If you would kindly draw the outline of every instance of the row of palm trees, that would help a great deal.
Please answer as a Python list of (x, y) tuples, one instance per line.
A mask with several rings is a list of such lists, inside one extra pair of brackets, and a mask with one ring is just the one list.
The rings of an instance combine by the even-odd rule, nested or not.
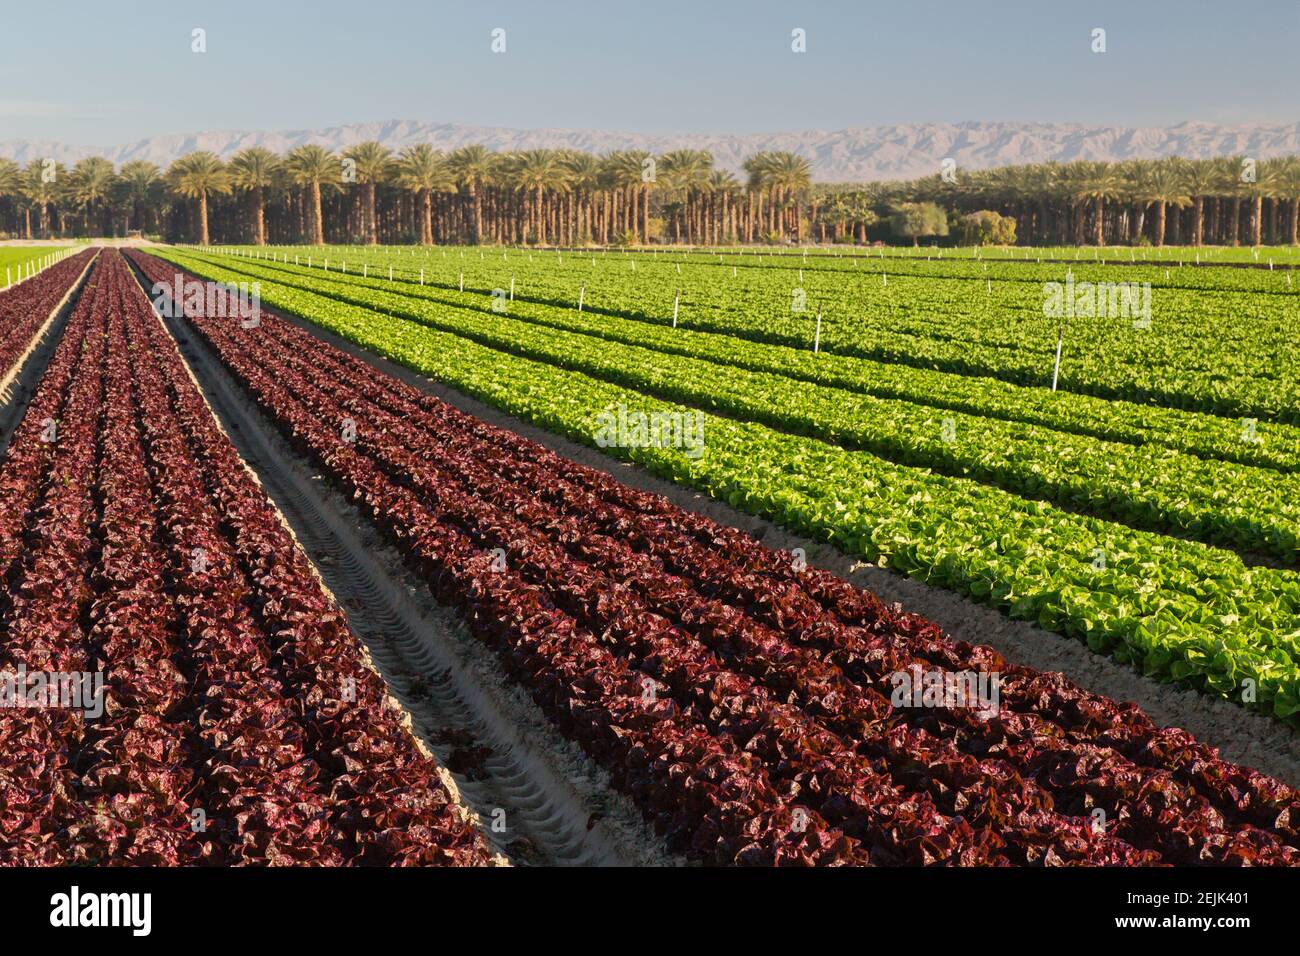
[(281, 155), (254, 146), (224, 162), (210, 152), (187, 153), (165, 170), (145, 161), (126, 162), (119, 171), (103, 158), (83, 159), (71, 168), (38, 159), (24, 167), (0, 159), (0, 232), (28, 237), (146, 233), (189, 242), (313, 243), (443, 242), (564, 244), (665, 241), (693, 244), (794, 241), (867, 241), (881, 236), (890, 210), (908, 202), (935, 202), (955, 216), (985, 209), (1013, 217), (1022, 244), (1225, 243), (1296, 242), (1300, 222), (1300, 158), (1181, 160), (1049, 163), (932, 176), (905, 182), (813, 186), (809, 161), (790, 152), (762, 152), (744, 160), (744, 179), (716, 167), (708, 152), (683, 148), (657, 156), (636, 150), (597, 155), (565, 149), (498, 153), (476, 144), (445, 153), (423, 143), (395, 153), (376, 142), (364, 142), (336, 154), (314, 144)]
[(71, 168), (38, 159), (25, 167), (0, 159), (0, 230), (26, 237), (125, 234), (133, 230), (191, 242), (362, 242), (478, 242), (554, 244), (648, 242), (652, 235), (681, 242), (752, 242), (801, 236), (801, 202), (811, 191), (810, 163), (791, 153), (759, 153), (745, 161), (746, 181), (715, 167), (709, 153), (683, 149), (657, 156), (634, 150), (600, 156), (569, 150), (532, 150), (501, 154), (473, 144), (445, 154), (424, 143), (395, 154), (377, 142), (365, 142), (335, 154), (317, 145), (303, 145), (281, 156), (259, 147), (246, 149), (225, 162), (210, 152), (193, 152), (179, 158), (165, 171), (146, 161), (129, 161), (118, 171), (104, 158), (83, 159)]
[(884, 211), (902, 202), (935, 202), (958, 214), (988, 209), (1016, 218), (1018, 241), (1023, 244), (1191, 244), (1256, 245), (1285, 242), (1296, 246), (1300, 229), (1300, 156), (1259, 160), (1234, 156), (1203, 160), (1166, 159), (1113, 162), (1084, 161), (1003, 167), (945, 177), (939, 174), (908, 182), (820, 188), (816, 191), (818, 237), (833, 240), (853, 234), (861, 239)]

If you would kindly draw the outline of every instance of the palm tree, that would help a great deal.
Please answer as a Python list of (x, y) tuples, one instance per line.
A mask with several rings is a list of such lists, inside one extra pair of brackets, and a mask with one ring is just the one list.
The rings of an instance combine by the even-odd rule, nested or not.
[(1192, 199), (1193, 210), (1192, 245), (1202, 246), (1204, 238), (1204, 202), (1206, 197), (1213, 194), (1218, 181), (1218, 177), (1214, 164), (1208, 161), (1199, 160), (1189, 162), (1184, 166), (1186, 188)]
[[(751, 242), (762, 232), (760, 228), (763, 218), (763, 195), (769, 188), (769, 176), (768, 171), (771, 165), (771, 153), (759, 152), (745, 159), (742, 166), (748, 174), (749, 206), (749, 221), (748, 238)], [(770, 224), (767, 232), (774, 231)]]
[(148, 227), (151, 213), (155, 212), (161, 200), (160, 189), (162, 185), (161, 171), (154, 163), (144, 160), (133, 160), (123, 165), (118, 177), (118, 198), (122, 205), (129, 207), (129, 219), (134, 220), (138, 229), (143, 233)]
[[(1238, 156), (1221, 158), (1214, 160), (1217, 179), (1216, 193), (1220, 204), (1227, 202), (1231, 204), (1231, 213), (1226, 231), (1232, 246), (1240, 245), (1240, 207), (1243, 196), (1243, 183), (1242, 179), (1243, 167), (1242, 158)], [(1220, 222), (1219, 233), (1225, 233), (1224, 228)], [(1218, 217), (1222, 220), (1222, 214)]]
[(21, 188), (26, 199), (40, 211), (38, 219), (40, 238), (49, 239), (49, 208), (58, 196), (58, 183), (67, 176), (61, 164), (57, 164), (51, 168), (52, 175), (47, 176), (44, 161), (37, 159), (31, 161), (24, 172), (24, 178)]
[(100, 211), (100, 204), (111, 196), (115, 180), (115, 171), (111, 162), (101, 157), (90, 157), (80, 161), (74, 166), (69, 180), (68, 198), (77, 205), (84, 208), (87, 231), (91, 234), (100, 227), (95, 221), (96, 212)]
[(1300, 157), (1287, 157), (1277, 175), (1277, 186), (1278, 196), (1289, 201), (1290, 211), (1287, 231), (1288, 241), (1292, 246), (1300, 244)]
[(482, 228), (482, 206), (479, 191), (489, 176), (492, 168), (492, 154), (483, 145), (471, 144), (460, 148), (452, 152), (448, 158), (448, 165), (460, 185), (467, 189), (472, 209), (472, 229), (470, 239), (471, 244), (480, 244)]
[(363, 225), (367, 244), (374, 245), (378, 244), (378, 233), (376, 213), (377, 186), (387, 181), (393, 172), (393, 159), (391, 151), (376, 141), (367, 141), (353, 146), (344, 151), (343, 156), (354, 162), (358, 182), (364, 186), (364, 200)]
[(1086, 210), (1091, 201), (1090, 190), (1093, 178), (1097, 175), (1097, 165), (1087, 161), (1074, 161), (1064, 165), (1061, 169), (1060, 184), (1062, 196), (1068, 207), (1072, 222), (1072, 236), (1070, 241), (1075, 245), (1083, 245), (1085, 240)]
[(420, 205), (420, 216), (421, 244), (430, 246), (433, 242), (432, 211), (432, 194), (437, 191), (454, 189), (455, 179), (442, 153), (427, 144), (420, 144), (405, 149), (398, 161), (397, 183), (403, 188), (417, 195)]
[(259, 147), (250, 147), (236, 154), (230, 162), (229, 170), (233, 187), (249, 194), (253, 203), (253, 242), (260, 247), (266, 244), (265, 209), (265, 193), (275, 184), (280, 166), (280, 159), (269, 150)]
[(548, 191), (559, 191), (567, 189), (572, 172), (560, 154), (551, 150), (527, 150), (515, 157), (514, 176), (516, 187), (521, 193), (532, 198), (533, 204), (530, 212), (534, 241), (539, 245), (544, 245), (547, 240), (545, 221), (544, 194)]
[(569, 171), (569, 180), (572, 191), (577, 201), (577, 221), (573, 230), (576, 241), (591, 243), (595, 235), (595, 227), (593, 206), (596, 194), (602, 189), (601, 164), (598, 158), (589, 153), (578, 151), (571, 151), (564, 159)]
[(734, 202), (739, 192), (739, 182), (733, 174), (725, 170), (714, 169), (710, 172), (707, 188), (710, 206), (709, 228), (704, 241), (711, 243), (722, 240), (726, 236), (734, 236), (735, 228), (728, 229), (728, 218), (734, 214)]
[(683, 218), (685, 222), (686, 242), (694, 245), (703, 224), (699, 207), (701, 197), (709, 191), (709, 182), (713, 159), (709, 152), (691, 149), (680, 149), (666, 153), (662, 158), (661, 166), (665, 183), (671, 190), (680, 193), (683, 201)]
[(1032, 219), (1033, 229), (1018, 228), (1017, 235), (1024, 241), (1031, 242), (1035, 240), (1046, 241), (1051, 234), (1051, 217), (1059, 187), (1059, 164), (1055, 162), (1047, 162), (1024, 167), (1019, 176), (1022, 192), (1029, 198), (1033, 205)]
[[(1279, 196), (1283, 187), (1283, 179), (1284, 161), (1274, 159), (1262, 161), (1257, 170), (1256, 182), (1244, 184), (1247, 191), (1252, 198), (1251, 221), (1252, 245), (1258, 247), (1262, 245), (1263, 201), (1266, 197), (1273, 201)], [(1276, 225), (1275, 218), (1272, 224)]]
[(488, 218), (491, 224), (491, 233), (494, 240), (503, 243), (513, 242), (517, 240), (518, 215), (514, 213), (518, 200), (514, 181), (515, 159), (511, 154), (492, 152), (483, 184), (488, 202)]
[(222, 195), (230, 193), (232, 188), (229, 173), (216, 155), (206, 151), (196, 151), (182, 157), (173, 163), (168, 172), (168, 178), (178, 194), (198, 201), (198, 237), (200, 246), (209, 244), (208, 214), (208, 196), (213, 195)]
[(1120, 198), (1123, 183), (1116, 167), (1108, 163), (1090, 163), (1086, 176), (1080, 185), (1079, 198), (1092, 201), (1094, 205), (1093, 239), (1096, 246), (1104, 246), (1105, 203)]
[(1148, 202), (1156, 206), (1155, 246), (1164, 246), (1167, 207), (1172, 205), (1179, 209), (1192, 203), (1191, 197), (1187, 193), (1187, 187), (1183, 161), (1176, 159), (1166, 159), (1152, 163), (1147, 171), (1143, 181), (1144, 194)]
[(298, 147), (291, 151), (285, 159), (285, 167), (292, 181), (304, 188), (308, 201), (308, 225), (311, 235), (311, 244), (324, 245), (324, 234), (321, 198), (323, 190), (335, 190), (339, 186), (342, 170), (338, 157), (318, 145), (311, 144)]
[[(9, 198), (13, 200), (16, 209), (18, 200), (23, 197), (23, 175), (21, 169), (15, 161), (7, 159), (0, 159), (0, 199)], [(26, 217), (27, 226), (25, 238), (30, 238), (30, 212)]]
[(809, 188), (811, 181), (811, 166), (808, 160), (790, 152), (776, 152), (770, 154), (765, 168), (766, 184), (773, 191), (777, 201), (781, 204), (783, 221), (781, 225), (782, 235), (791, 231), (796, 242), (800, 240), (799, 212), (797, 198)]

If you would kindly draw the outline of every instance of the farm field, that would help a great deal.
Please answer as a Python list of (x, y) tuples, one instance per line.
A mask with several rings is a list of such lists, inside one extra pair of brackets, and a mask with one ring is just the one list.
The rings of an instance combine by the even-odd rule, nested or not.
[[(1181, 731), (1157, 729), (1141, 712), (1003, 659), (990, 649), (951, 642), (932, 624), (713, 522), (550, 453), (530, 440), (486, 424), (336, 348), (263, 307), (258, 323), (230, 321), (237, 302), (164, 304), (173, 333), (195, 332), (204, 350), (292, 448), (329, 476), (445, 604), (462, 610), (474, 636), (493, 649), (509, 676), (526, 687), (548, 720), (608, 772), (612, 786), (631, 799), (671, 851), (704, 863), (942, 863), (977, 864), (1293, 862), (1298, 848), (1286, 810), (1296, 793), (1287, 786), (1224, 762)], [(996, 714), (961, 705), (913, 707), (893, 696), (894, 674), (922, 674), (1001, 674)], [(130, 252), (147, 288), (176, 288), (177, 269), (154, 255)], [(471, 360), (486, 348), (469, 343), (462, 347)]]
[[(1031, 281), (992, 269), (978, 279), (918, 261), (916, 273), (873, 273), (677, 256), (443, 249), (94, 249), (68, 257), (0, 295), (6, 416), (0, 423), (0, 615), (5, 675), (58, 674), (49, 687), (86, 694), (80, 705), (0, 710), (0, 860), (3, 864), (472, 866), (589, 864), (1057, 866), (1300, 865), (1300, 800), (1286, 752), (1265, 755), (1274, 776), (1226, 758), (1201, 731), (1230, 743), (1266, 724), (1277, 741), (1300, 725), (1300, 533), (1296, 526), (1300, 429), (1285, 356), (1273, 367), (1228, 335), (1216, 347), (1241, 370), (1229, 380), (1187, 356), (1203, 330), (1179, 321), (1113, 329), (1095, 315), (1072, 332), (1055, 392), (1030, 375), (1056, 348)], [(909, 578), (931, 592), (983, 603), (1044, 641), (1076, 641), (1146, 682), (1189, 690), (1236, 730), (1222, 732), (1185, 702), (1171, 707), (1198, 723), (1197, 736), (1105, 693), (969, 641), (806, 560), (460, 409), (417, 385), (430, 382)], [(1221, 289), (1223, 312), (1252, 309), (1261, 342), (1280, 343), (1291, 329), (1280, 292)], [(780, 314), (791, 280), (822, 312)], [(1138, 353), (1150, 357), (1152, 379), (1121, 378)], [(366, 351), (420, 374), (413, 383), (367, 360)], [(835, 319), (824, 303), (837, 288), (846, 304)], [(676, 423), (651, 441), (645, 420)]]
[[(1060, 390), (1236, 417), (1300, 421), (1292, 342), (1300, 319), (1285, 276), (1241, 270), (1207, 270), (1164, 276), (1165, 270), (927, 261), (912, 258), (896, 263), (867, 258), (825, 266), (759, 254), (724, 256), (707, 261), (671, 254), (434, 250), (405, 250), (389, 253), (342, 248), (306, 252), (272, 249), (253, 253), (290, 260), (278, 263), (351, 276), (351, 280), (393, 278), (414, 284), (468, 292), (480, 302), (498, 288), (520, 300), (574, 310), (582, 297), (584, 310), (670, 326), (677, 301), (677, 328), (721, 332), (735, 338), (880, 361), (1035, 386), (1050, 385), (1060, 320), (1044, 315), (1044, 283), (1055, 282), (1085, 296), (1083, 283), (1149, 283), (1150, 295), (1134, 303), (1132, 322), (1096, 318), (1079, 309), (1064, 318), (1066, 336), (1059, 380)], [(1134, 329), (1142, 303), (1150, 305), (1151, 328)], [(1204, 331), (1212, 325), (1217, 335), (1207, 342)]]
[(76, 250), (59, 246), (10, 246), (0, 245), (0, 273), (5, 277), (0, 282), (0, 290), (19, 282), (30, 274), (55, 263)]
[(278, 517), (203, 403), (177, 351), (118, 253), (102, 250), (0, 465), (0, 624), (5, 675), (59, 675), (59, 690), (81, 706), (37, 706), (55, 683), (27, 683), (28, 706), (0, 711), (0, 737), (4, 742), (0, 860), (3, 865), (486, 864), (491, 853), (387, 702), (385, 687)]
[[(705, 276), (663, 269), (662, 262), (504, 253), (489, 271), (487, 256), (433, 253), (413, 269), (410, 250), (362, 253), (364, 277), (339, 257), (326, 274), (318, 252), (312, 266), (185, 251), (167, 252), (176, 261), (221, 281), (258, 281), (263, 299), (503, 409), (588, 444), (598, 444), (601, 409), (702, 414), (705, 439), (696, 451), (672, 447), (609, 447), (605, 451), (834, 544), (844, 550), (1084, 641), (1150, 677), (1196, 687), (1294, 725), (1298, 685), (1300, 582), (1297, 578), (1294, 469), (1300, 431), (1289, 420), (1296, 406), (1279, 400), (1284, 373), (1273, 377), (1265, 357), (1242, 351), (1236, 357), (1256, 374), (1227, 382), (1209, 370), (1187, 381), (1183, 404), (1249, 407), (1259, 418), (1247, 420), (1146, 401), (1108, 400), (1067, 390), (1066, 363), (1085, 363), (1089, 355), (1064, 354), (1060, 390), (765, 341), (751, 332), (766, 320), (758, 316), (738, 331), (696, 318), (673, 329), (646, 304), (598, 313), (555, 304), (556, 294), (526, 297), (538, 286), (555, 290), (578, 268), (598, 304), (600, 285), (624, 280), (623, 304), (636, 280), (657, 299), (671, 282), (693, 282), (692, 294), (723, 296)], [(922, 348), (941, 340), (960, 352), (966, 327), (973, 338), (988, 334), (979, 318), (1023, 315), (1024, 292), (994, 313), (979, 295), (964, 327), (953, 301), (939, 331), (926, 335), (920, 325), (909, 335)], [(1197, 337), (1185, 321), (1174, 331), (1154, 312), (1152, 328), (1112, 331), (1112, 337), (1150, 335), (1151, 346), (1175, 370)], [(1290, 321), (1273, 295), (1255, 294), (1260, 327), (1283, 339)], [(1074, 352), (1089, 351), (1104, 368), (1119, 370), (1110, 342), (1091, 334)], [(909, 297), (916, 313), (928, 289), (918, 284)], [(1054, 340), (1038, 340), (1043, 360), (1050, 362)], [(508, 300), (509, 269), (514, 273), (515, 300)]]

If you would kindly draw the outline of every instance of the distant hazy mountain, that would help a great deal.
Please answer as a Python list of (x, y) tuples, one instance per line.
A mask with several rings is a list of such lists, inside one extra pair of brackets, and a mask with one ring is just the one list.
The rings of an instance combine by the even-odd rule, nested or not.
[(1151, 158), (1176, 155), (1194, 159), (1235, 153), (1260, 158), (1300, 152), (1300, 125), (1221, 125), (1188, 121), (1172, 127), (1096, 127), (1074, 124), (984, 122), (903, 124), (883, 127), (761, 134), (642, 134), (618, 131), (562, 129), (523, 130), (394, 120), (313, 130), (275, 131), (223, 131), (156, 137), (114, 147), (72, 146), (56, 142), (12, 140), (0, 142), (0, 154), (23, 162), (48, 157), (69, 163), (91, 155), (103, 155), (117, 164), (143, 158), (164, 166), (189, 151), (205, 149), (227, 158), (247, 146), (261, 146), (280, 152), (311, 142), (336, 150), (373, 138), (395, 150), (424, 141), (444, 150), (479, 142), (495, 150), (566, 147), (595, 152), (639, 148), (657, 153), (680, 147), (711, 151), (718, 165), (737, 172), (744, 157), (762, 150), (790, 150), (811, 159), (816, 180), (827, 182), (908, 178), (937, 172), (942, 159), (952, 157), (960, 168), (972, 169), (1051, 160)]

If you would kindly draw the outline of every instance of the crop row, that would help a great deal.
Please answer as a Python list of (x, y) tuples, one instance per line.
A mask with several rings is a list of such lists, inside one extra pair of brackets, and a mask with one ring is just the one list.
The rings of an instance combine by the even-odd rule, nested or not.
[(7, 745), (2, 826), (4, 863), (160, 864), (482, 864), (489, 852), (396, 715), (354, 635), (198, 394), (177, 351), (118, 253), (103, 252), (0, 470), (6, 522), (0, 526), (0, 558), (4, 563), (3, 624), (10, 638), (3, 651), (9, 672), (101, 675), (103, 708), (68, 707), (66, 701), (0, 716)]
[[(998, 863), (1290, 862), (1298, 837), (1284, 814), (1296, 798), (1286, 787), (1218, 761), (1207, 775), (1184, 755), (1164, 762), (1161, 735), (1139, 714), (1050, 677), (1007, 665), (987, 649), (953, 645), (921, 619), (891, 612), (873, 598), (819, 573), (793, 569), (790, 559), (656, 499), (639, 495), (462, 414), (347, 357), (266, 312), (254, 330), (189, 309), (190, 322), (267, 414), (398, 542), (444, 600), (456, 602), (543, 707), (626, 787), (676, 847), (713, 862), (927, 862)], [(890, 703), (890, 677), (913, 668), (944, 672), (1007, 668), (1007, 709), (989, 717), (958, 706), (911, 708)], [(137, 255), (148, 280), (170, 283), (174, 268)], [(1244, 801), (1228, 780), (1251, 781)], [(709, 540), (731, 552), (721, 560)]]
[[(498, 349), (570, 368), (650, 394), (871, 452), (897, 462), (991, 483), (1016, 493), (1143, 528), (1242, 550), (1269, 554), (1289, 565), (1300, 559), (1300, 476), (1180, 454), (1158, 445), (1129, 445), (958, 412), (945, 415), (930, 405), (883, 399), (790, 378), (660, 351), (653, 336), (612, 349), (603, 338), (496, 312), (482, 298), (478, 310), (435, 303), (320, 275), (282, 277), (285, 284), (424, 323)], [(274, 271), (251, 266), (243, 270), (249, 276), (274, 277)], [(743, 355), (750, 345), (733, 341), (730, 352)]]
[[(603, 449), (748, 511), (770, 517), (864, 557), (1080, 639), (1153, 677), (1186, 681), (1210, 693), (1247, 703), (1286, 720), (1300, 710), (1300, 667), (1288, 651), (1300, 629), (1300, 592), (1294, 574), (1245, 565), (1232, 554), (1070, 513), (973, 482), (891, 464), (876, 457), (755, 424), (704, 415), (704, 454), (688, 454), (688, 449), (631, 443)], [(570, 371), (480, 346), (472, 341), (315, 294), (262, 281), (261, 301), (297, 314), (506, 411), (590, 445), (598, 444), (600, 410), (622, 406), (637, 414), (689, 415), (691, 410)], [(241, 275), (206, 266), (204, 272), (226, 280)]]
[(59, 262), (22, 283), (0, 292), (0, 380), (4, 379), (16, 361), (28, 347), (35, 335), (77, 279), (85, 270), (94, 253), (88, 250)]

